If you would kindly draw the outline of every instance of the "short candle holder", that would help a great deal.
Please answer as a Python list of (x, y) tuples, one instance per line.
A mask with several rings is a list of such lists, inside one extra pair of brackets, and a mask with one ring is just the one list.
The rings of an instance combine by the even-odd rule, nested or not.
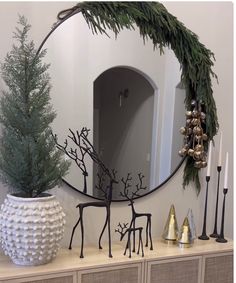
[(204, 215), (203, 224), (203, 228), (201, 236), (198, 237), (198, 239), (203, 240), (209, 240), (209, 238), (206, 233), (206, 225), (207, 211), (208, 195), (208, 185), (210, 180), (210, 176), (206, 176), (206, 184), (207, 182), (206, 190), (205, 205)]
[(219, 236), (218, 231), (217, 233), (217, 228), (218, 212), (218, 207), (219, 193), (220, 177), (220, 173), (222, 168), (221, 166), (217, 166), (218, 176), (217, 191), (216, 201), (215, 214), (215, 220), (213, 233), (209, 236), (213, 238), (218, 238)]
[(227, 187), (226, 189), (225, 187), (223, 191), (224, 196), (223, 201), (222, 212), (221, 227), (220, 235), (219, 236), (216, 240), (216, 242), (222, 243), (226, 243), (227, 241), (224, 237), (224, 223), (225, 207), (225, 203), (226, 195), (228, 191)]

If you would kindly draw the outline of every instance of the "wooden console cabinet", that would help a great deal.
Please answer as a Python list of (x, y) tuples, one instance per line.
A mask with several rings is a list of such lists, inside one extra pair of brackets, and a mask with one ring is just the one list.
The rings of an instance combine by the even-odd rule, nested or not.
[(135, 254), (130, 258), (123, 256), (124, 246), (121, 244), (113, 244), (113, 258), (108, 258), (106, 249), (99, 251), (94, 247), (85, 247), (85, 259), (79, 259), (79, 249), (74, 249), (70, 251), (62, 248), (57, 257), (53, 262), (46, 265), (32, 267), (18, 266), (14, 265), (7, 256), (0, 256), (0, 283), (24, 283), (28, 282), (33, 283), (176, 283), (233, 283), (233, 241), (224, 244), (216, 243), (212, 238), (208, 241), (203, 241), (197, 240), (192, 248), (181, 249), (176, 246), (168, 246), (160, 241), (154, 241), (154, 250), (152, 251), (145, 249), (145, 255), (143, 258)]

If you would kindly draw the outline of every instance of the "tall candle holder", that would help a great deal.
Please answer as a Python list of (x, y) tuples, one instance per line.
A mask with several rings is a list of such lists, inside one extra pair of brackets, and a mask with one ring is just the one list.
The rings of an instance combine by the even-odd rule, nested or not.
[(209, 240), (209, 238), (206, 233), (206, 225), (207, 211), (208, 195), (208, 185), (210, 180), (210, 176), (206, 176), (206, 184), (207, 182), (206, 190), (205, 205), (204, 215), (203, 224), (203, 228), (201, 236), (198, 237), (198, 239), (203, 240)]
[(220, 173), (222, 168), (221, 166), (217, 166), (218, 176), (217, 191), (216, 201), (215, 214), (215, 220), (213, 233), (209, 236), (213, 238), (218, 238), (219, 236), (219, 234), (217, 232), (217, 228), (218, 212), (218, 205), (219, 193), (220, 177)]
[(228, 191), (228, 188), (224, 188), (223, 192), (224, 196), (223, 201), (222, 212), (221, 227), (220, 235), (219, 236), (216, 240), (216, 242), (222, 243), (226, 243), (227, 241), (224, 237), (224, 223), (225, 207), (225, 203), (226, 195)]

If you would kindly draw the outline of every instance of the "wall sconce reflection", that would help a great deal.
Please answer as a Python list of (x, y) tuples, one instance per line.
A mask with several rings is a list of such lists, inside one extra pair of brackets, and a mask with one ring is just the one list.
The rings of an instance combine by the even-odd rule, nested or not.
[(120, 91), (118, 97), (119, 95), (119, 106), (122, 107), (122, 103), (123, 99), (124, 99), (128, 98), (129, 94), (129, 89), (127, 88), (122, 91)]

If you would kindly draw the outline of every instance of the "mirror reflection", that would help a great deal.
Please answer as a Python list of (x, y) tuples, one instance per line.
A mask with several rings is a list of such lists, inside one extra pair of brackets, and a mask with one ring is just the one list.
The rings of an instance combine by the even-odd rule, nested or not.
[[(139, 194), (145, 194), (155, 189), (171, 175), (182, 161), (177, 152), (182, 145), (182, 137), (179, 133), (179, 129), (185, 122), (184, 111), (184, 102), (185, 94), (180, 82), (180, 66), (173, 52), (166, 48), (165, 54), (160, 55), (159, 50), (153, 50), (153, 45), (148, 40), (144, 43), (137, 30), (122, 30), (115, 39), (113, 33), (108, 31), (110, 38), (105, 35), (94, 35), (88, 27), (81, 14), (77, 14), (68, 19), (51, 34), (44, 45), (47, 50), (46, 62), (50, 62), (50, 72), (52, 88), (51, 93), (52, 101), (57, 114), (53, 127), (54, 133), (58, 135), (58, 142), (62, 145), (67, 137), (68, 149), (75, 149), (75, 144), (72, 139), (68, 137), (70, 128), (74, 134), (80, 133), (84, 127), (89, 130), (87, 138), (103, 165), (114, 173), (118, 182), (114, 184), (113, 195), (114, 200), (120, 199), (120, 193), (124, 188), (123, 180), (128, 176), (132, 176), (131, 185), (135, 191), (137, 185), (144, 187)], [(84, 154), (81, 166), (73, 162), (65, 181), (74, 188), (89, 195), (100, 198), (104, 196), (100, 186), (106, 186), (107, 181), (100, 164), (94, 161), (90, 154)], [(81, 161), (81, 149), (77, 145), (77, 153)]]
[[(101, 158), (108, 168), (114, 168), (117, 172), (119, 180), (130, 172), (134, 177), (141, 173), (144, 175), (145, 186), (150, 188), (150, 180), (152, 148), (152, 134), (155, 130), (153, 127), (153, 121), (154, 89), (145, 77), (132, 69), (121, 67), (116, 67), (106, 71), (95, 80), (94, 87), (94, 124), (93, 139), (95, 147)], [(98, 169), (94, 165), (93, 170), (95, 174), (93, 179), (94, 183), (93, 188), (96, 188), (97, 175)], [(113, 197), (121, 188), (113, 190)]]

